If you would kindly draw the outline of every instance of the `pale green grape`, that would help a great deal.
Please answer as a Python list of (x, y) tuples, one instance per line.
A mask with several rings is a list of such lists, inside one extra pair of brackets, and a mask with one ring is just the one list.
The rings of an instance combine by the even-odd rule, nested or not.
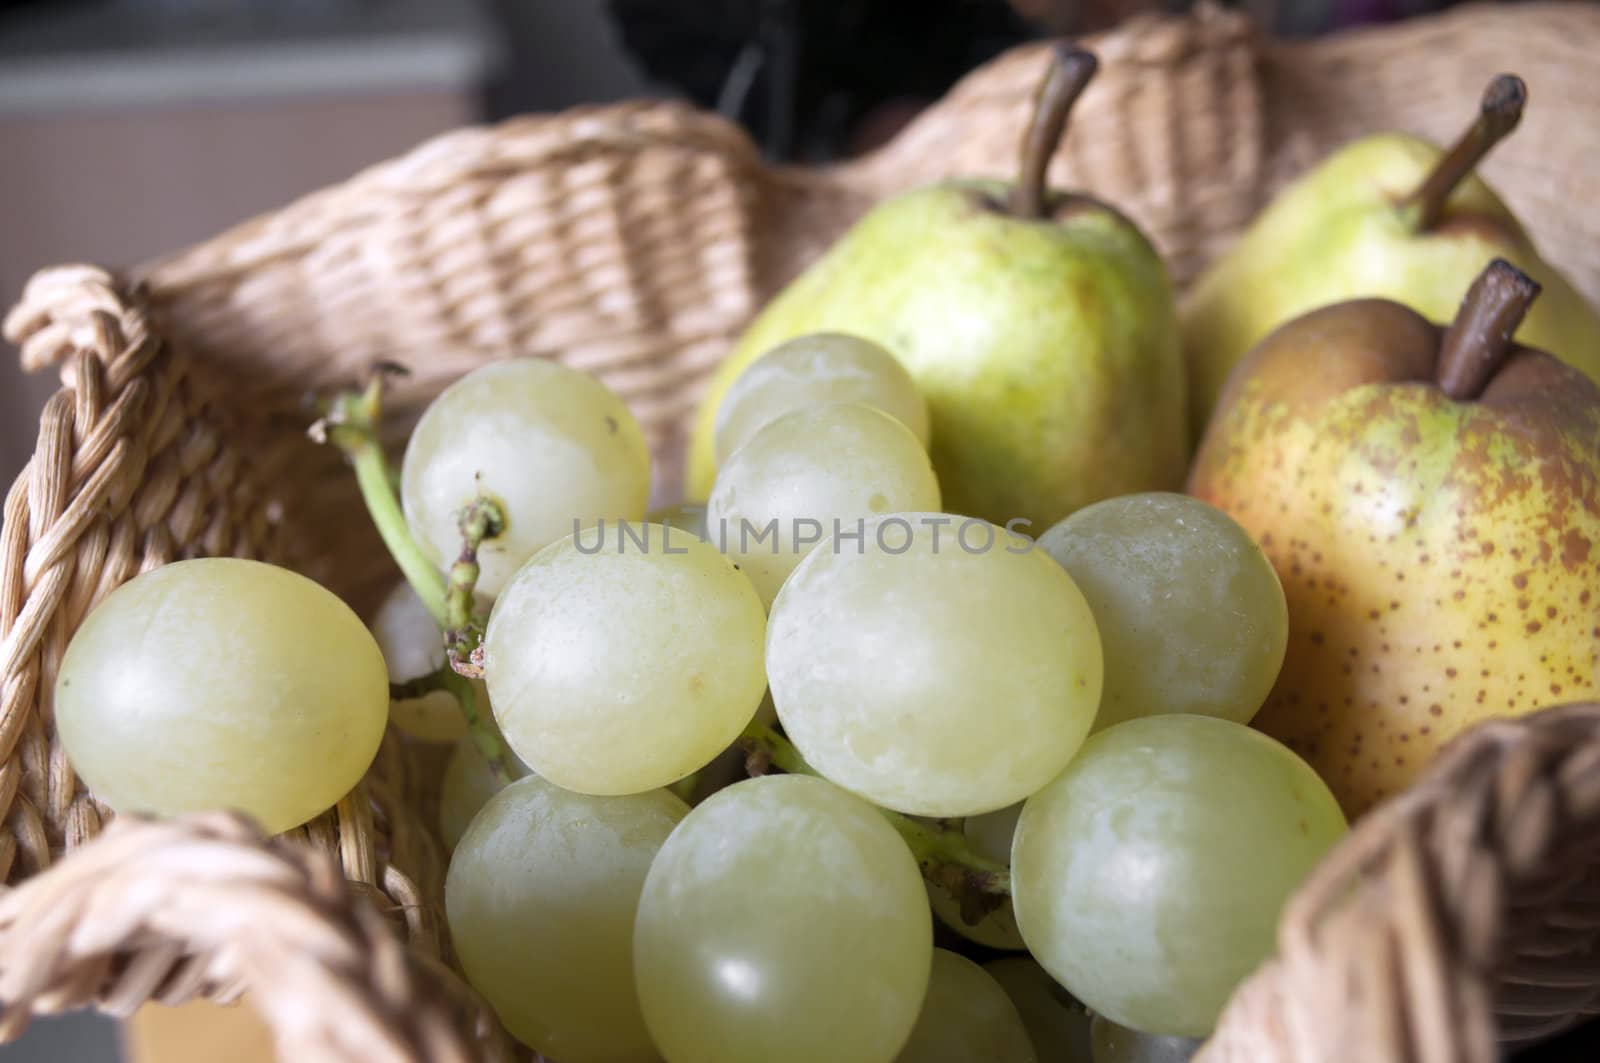
[(1041, 1061), (1052, 1063), (1091, 1063), (1090, 1017), (1085, 1009), (1062, 988), (1030, 957), (1014, 957), (991, 961), (983, 967), (999, 983), (1016, 1006)]
[[(505, 784), (496, 779), (479, 747), (470, 735), (464, 735), (452, 751), (441, 780), (439, 818), (442, 838), (448, 851), (454, 849), (477, 813)], [(508, 759), (513, 781), (529, 774), (526, 765), (508, 751)], [(493, 722), (486, 722), (492, 731)], [(482, 709), (487, 712), (487, 700)]]
[(496, 600), (484, 641), (486, 675), (494, 716), (509, 745), (534, 772), (558, 785), (590, 794), (625, 794), (665, 786), (703, 766), (731, 743), (755, 714), (765, 689), (762, 654), (765, 614), (755, 588), (712, 545), (660, 525), (609, 522), (553, 544), (524, 566)]
[(1149, 493), (1110, 499), (1077, 511), (1044, 534), (1038, 543), (1068, 570), (1088, 601), (1098, 624), (1105, 654), (1105, 679), (1097, 730), (1134, 717), (1165, 713), (1194, 713), (1247, 723), (1260, 707), (1278, 676), (1287, 645), (1288, 613), (1280, 581), (1263, 551), (1231, 517), (1206, 503), (1177, 494)]
[(935, 949), (926, 996), (915, 1026), (896, 1060), (900, 1063), (1034, 1063), (1038, 1057), (1020, 1014), (1002, 987), (989, 973), (967, 958), (942, 949)]
[(1277, 915), (1293, 890), (1346, 829), (1338, 804), (1317, 774), (1285, 746), (1245, 726), (1203, 715), (1164, 715), (1131, 720), (1093, 735), (1059, 778), (1026, 802), (1013, 845), (1013, 899), (1020, 928), (1032, 954), (1063, 986), (1090, 1008), (1122, 1025), (1157, 1034), (1205, 1036), (1237, 983), (1272, 952)]
[(915, 861), (894, 830), (873, 807), (817, 778), (784, 775), (755, 778), (719, 791), (694, 809), (662, 848), (644, 885), (635, 932), (635, 962), (643, 1015), (659, 1050), (670, 1063), (817, 1063), (890, 1063), (914, 1024), (929, 980), (932, 930)]
[(996, 810), (1025, 798), (1058, 774), (1077, 750), (1092, 723), (1101, 687), (1100, 644), (1091, 612), (1067, 573), (1028, 540), (980, 520), (909, 512), (867, 522), (860, 540), (839, 539), (810, 553), (788, 580), (772, 607), (767, 643), (767, 665), (773, 698), (786, 732), (808, 761), (829, 779), (886, 807), (917, 815), (962, 816)]
[(61, 663), (55, 690), (55, 723), (71, 764), (96, 796), (117, 811), (173, 815), (196, 810), (231, 809), (247, 812), (271, 834), (302, 824), (332, 806), (360, 780), (377, 752), (387, 719), (388, 691), (385, 662), (369, 631), (334, 594), (299, 574), (258, 562), (221, 557), (178, 562), (140, 575), (110, 594), (79, 626)]
[[(940, 921), (969, 940), (997, 949), (1022, 950), (1025, 946), (1016, 924), (1011, 902), (1008, 898), (997, 908), (981, 917), (976, 923), (969, 923), (961, 914), (959, 901), (939, 886), (928, 883), (930, 906)], [(980, 856), (1009, 865), (1012, 835), (1023, 805), (1019, 803), (994, 812), (966, 818), (962, 828), (971, 849)]]
[(838, 402), (863, 403), (879, 409), (908, 427), (925, 451), (931, 438), (927, 405), (908, 372), (890, 352), (869, 339), (840, 333), (815, 333), (780, 344), (749, 365), (730, 386), (718, 408), (714, 433), (716, 457), (719, 465), (765, 425), (787, 413), (810, 406)]
[(855, 530), (865, 518), (896, 512), (939, 510), (941, 493), (931, 462), (921, 444), (905, 426), (873, 407), (850, 403), (833, 403), (790, 412), (763, 426), (721, 466), (707, 505), (706, 524), (710, 540), (719, 544), (755, 585), (769, 607), (786, 577), (817, 544), (828, 540), (839, 526)]
[(1202, 1043), (1200, 1039), (1146, 1034), (1119, 1026), (1097, 1014), (1091, 1019), (1089, 1028), (1092, 1047), (1091, 1063), (1188, 1063)]
[(450, 862), (446, 884), (446, 909), (452, 940), (469, 981), (485, 997), (510, 1032), (522, 1042), (564, 1063), (646, 1063), (656, 1058), (638, 1006), (633, 967), (634, 916), (642, 887), (657, 851), (689, 809), (677, 797), (660, 790), (621, 797), (592, 797), (576, 794), (529, 775), (490, 798), (461, 839)]
[(517, 359), (480, 367), (446, 389), (425, 411), (406, 446), (400, 491), (408, 524), (419, 545), (443, 569), (455, 559), (462, 545), (456, 515), (482, 492), (499, 502), (508, 520), (505, 532), (479, 548), (479, 590), (497, 596), (516, 570), (541, 548), (601, 519), (639, 520), (646, 509), (650, 478), (649, 452), (640, 428), (622, 401), (592, 377), (545, 359)]
[[(426, 676), (442, 668), (446, 661), (442, 631), (409, 583), (401, 582), (387, 596), (374, 617), (371, 629), (385, 660), (390, 683), (396, 684)], [(389, 711), (390, 722), (404, 733), (423, 741), (441, 743), (454, 742), (466, 732), (466, 718), (455, 697), (445, 691), (435, 690), (416, 697), (391, 699)], [(478, 707), (481, 712), (488, 713), (487, 688), (478, 680), (471, 680), (479, 696)]]
[[(684, 501), (654, 510), (645, 517), (646, 522), (660, 524), (701, 538), (705, 538), (705, 524), (706, 508), (704, 504)], [(673, 536), (675, 547), (677, 536)]]

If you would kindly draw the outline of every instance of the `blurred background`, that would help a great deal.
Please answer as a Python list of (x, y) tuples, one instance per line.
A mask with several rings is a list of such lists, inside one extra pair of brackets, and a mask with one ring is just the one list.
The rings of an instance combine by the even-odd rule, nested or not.
[[(1023, 40), (1107, 28), (1137, 12), (1186, 8), (1188, 0), (0, 0), (0, 305), (11, 306), (33, 269), (70, 260), (125, 266), (181, 248), (462, 124), (644, 95), (681, 97), (740, 122), (770, 159), (818, 164), (864, 152), (883, 142), (970, 69)], [(1450, 0), (1236, 0), (1264, 26), (1287, 35), (1306, 35), (1436, 11)], [(115, 1026), (91, 1015), (39, 1023), (22, 1042), (0, 1049), (2, 1063), (63, 1060), (98, 1063), (122, 1058)], [(38, 408), (55, 385), (53, 377), (24, 378), (9, 347), (0, 351), (0, 474), (8, 485), (32, 453)], [(1554, 1049), (1549, 1059), (1594, 1058), (1592, 1045)], [(197, 1032), (197, 1060), (218, 1058)]]
[[(71, 260), (125, 266), (178, 249), (464, 123), (644, 95), (680, 96), (739, 121), (772, 159), (817, 163), (867, 150), (889, 136), (967, 71), (1029, 37), (1104, 29), (1138, 11), (1185, 8), (1189, 0), (0, 0), (0, 284), (0, 306), (10, 308), (34, 269)], [(1282, 34), (1311, 34), (1358, 23), (1400, 18), (1445, 6), (1446, 0), (1238, 0)], [(36, 411), (55, 384), (48, 376), (24, 379), (8, 349), (0, 360), (0, 474), (8, 484), (32, 452)]]

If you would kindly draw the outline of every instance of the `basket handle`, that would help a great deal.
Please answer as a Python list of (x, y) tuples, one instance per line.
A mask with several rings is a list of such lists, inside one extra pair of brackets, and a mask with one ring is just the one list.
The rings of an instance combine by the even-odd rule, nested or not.
[(449, 970), (403, 946), (379, 911), (351, 887), (330, 855), (284, 838), (264, 839), (256, 826), (237, 814), (212, 813), (165, 821), (120, 815), (100, 837), (0, 898), (0, 1041), (19, 1035), (33, 1016), (91, 1005), (125, 1018), (149, 998), (173, 1004), (198, 996), (230, 1001), (245, 989), (271, 1028), (280, 1058), (377, 1063), (453, 1063), (512, 1058), (506, 1042), (476, 997)]

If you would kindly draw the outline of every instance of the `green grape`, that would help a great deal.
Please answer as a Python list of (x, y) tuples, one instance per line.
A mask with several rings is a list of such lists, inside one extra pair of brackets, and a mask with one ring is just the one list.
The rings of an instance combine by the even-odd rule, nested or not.
[(461, 839), (450, 862), (446, 883), (446, 911), (452, 939), (466, 976), (518, 1040), (564, 1063), (645, 1063), (656, 1057), (639, 1008), (634, 979), (633, 944), (635, 910), (653, 858), (689, 809), (677, 797), (660, 790), (620, 797), (593, 797), (576, 794), (529, 775), (490, 798)]
[(638, 910), (634, 952), (641, 1005), (658, 1050), (671, 1063), (816, 1063), (890, 1063), (915, 1023), (930, 976), (931, 930), (917, 867), (908, 849), (878, 811), (816, 777), (784, 775), (749, 779), (720, 791), (695, 808), (662, 847), (645, 883)]
[(1100, 629), (1105, 657), (1105, 679), (1097, 730), (1131, 718), (1162, 713), (1185, 713), (1217, 716), (1244, 724), (1257, 712), (1275, 682), (1286, 652), (1288, 626), (1287, 605), (1278, 577), (1263, 551), (1231, 517), (1206, 503), (1177, 494), (1151, 493), (1109, 499), (1073, 513), (1042, 536), (1038, 544), (1068, 570), (1088, 601)]
[(984, 970), (991, 974), (1015, 1004), (1040, 1059), (1056, 1063), (1091, 1063), (1090, 1017), (1085, 1009), (1062, 988), (1030, 957), (1014, 957), (992, 961), (984, 965)]
[(875, 407), (907, 426), (925, 451), (931, 438), (928, 408), (909, 373), (891, 353), (870, 339), (839, 333), (818, 333), (795, 338), (768, 351), (743, 371), (727, 391), (717, 411), (714, 435), (716, 458), (719, 466), (765, 425), (792, 411), (826, 403), (862, 403)]
[(496, 597), (519, 567), (540, 549), (602, 519), (637, 521), (645, 512), (650, 484), (650, 458), (641, 429), (622, 401), (591, 376), (544, 359), (516, 359), (481, 367), (451, 385), (425, 410), (407, 445), (402, 468), (401, 495), (408, 524), (420, 547), (442, 568), (453, 562), (462, 547), (457, 515), (482, 492), (500, 503), (508, 522), (505, 532), (480, 547), (478, 590)]
[(854, 529), (865, 518), (894, 512), (935, 511), (940, 507), (940, 489), (930, 461), (921, 444), (905, 426), (875, 408), (859, 404), (833, 403), (790, 412), (763, 426), (721, 466), (705, 512), (709, 538), (735, 560), (769, 605), (790, 573), (818, 543), (828, 541), (838, 526)]
[(1278, 914), (1293, 890), (1346, 829), (1338, 804), (1316, 773), (1285, 746), (1243, 725), (1205, 716), (1163, 715), (1128, 721), (1093, 735), (1060, 777), (1026, 802), (1013, 844), (1012, 896), (1020, 928), (1032, 954), (1064, 987), (1093, 1010), (1122, 1025), (1152, 1033), (1198, 1037), (1207, 1035), (1230, 992), (1272, 951)]
[[(1017, 928), (1011, 902), (1008, 897), (998, 908), (985, 914), (975, 923), (970, 923), (962, 916), (959, 901), (941, 887), (927, 883), (931, 910), (941, 922), (968, 939), (988, 947), (1007, 950), (1021, 950), (1026, 947)], [(994, 812), (966, 818), (962, 828), (971, 849), (980, 856), (1009, 865), (1012, 835), (1023, 805), (1018, 803)]]
[(1092, 1048), (1091, 1063), (1188, 1063), (1203, 1042), (1194, 1038), (1146, 1034), (1119, 1026), (1097, 1014), (1090, 1020), (1089, 1029)]
[(387, 719), (388, 689), (384, 660), (369, 631), (334, 594), (299, 574), (258, 562), (221, 557), (177, 562), (141, 575), (111, 593), (79, 626), (61, 663), (55, 687), (55, 723), (71, 764), (94, 795), (117, 811), (173, 815), (197, 810), (232, 809), (250, 814), (270, 834), (290, 829), (327, 810), (359, 782), (379, 748)]
[(1018, 1010), (997, 981), (978, 964), (953, 952), (935, 948), (925, 1000), (914, 1027), (896, 1060), (902, 1063), (1033, 1063), (1038, 1057)]
[[(386, 662), (390, 684), (399, 684), (434, 673), (447, 663), (442, 632), (410, 584), (401, 582), (384, 598), (370, 627)], [(433, 690), (416, 697), (390, 699), (389, 721), (402, 732), (423, 742), (452, 743), (466, 732), (466, 717), (455, 697), (445, 690)], [(481, 680), (472, 680), (481, 712), (488, 712), (488, 693)]]
[(753, 586), (709, 543), (660, 525), (608, 522), (552, 544), (523, 567), (497, 599), (484, 638), (484, 665), (494, 716), (509, 745), (533, 771), (557, 785), (589, 794), (623, 794), (663, 787), (700, 768), (733, 742), (755, 713), (766, 688), (762, 658), (765, 612)]
[(705, 524), (706, 508), (704, 504), (685, 501), (656, 509), (646, 516), (646, 522), (660, 524), (705, 539)]
[(1028, 540), (983, 521), (937, 514), (906, 513), (868, 521), (859, 540), (838, 539), (806, 556), (771, 607), (766, 660), (773, 698), (788, 737), (820, 774), (884, 807), (916, 815), (960, 816), (992, 811), (1021, 800), (1056, 776), (1076, 752), (1092, 723), (1101, 687), (1101, 646), (1090, 609), (1066, 572)]
[[(477, 812), (506, 785), (495, 778), (486, 759), (472, 736), (466, 735), (459, 739), (448, 760), (441, 782), (439, 815), (441, 835), (448, 851), (455, 849)], [(525, 764), (513, 754), (507, 754), (513, 781), (530, 774)], [(486, 722), (493, 731), (492, 723)]]

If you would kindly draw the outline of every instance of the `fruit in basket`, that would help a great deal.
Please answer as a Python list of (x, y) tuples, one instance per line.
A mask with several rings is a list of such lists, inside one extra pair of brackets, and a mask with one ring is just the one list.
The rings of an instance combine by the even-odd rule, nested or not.
[[(439, 831), (447, 851), (453, 850), (480, 809), (509, 783), (529, 774), (527, 767), (512, 753), (505, 758), (511, 779), (498, 779), (473, 735), (463, 735), (452, 750), (441, 779), (439, 799)], [(498, 735), (490, 719), (482, 724)], [(486, 709), (488, 704), (486, 699), (480, 704)]]
[(929, 980), (933, 941), (920, 875), (909, 850), (877, 810), (822, 780), (800, 776), (765, 776), (736, 784), (708, 798), (685, 818), (656, 856), (640, 897), (634, 943), (639, 999), (656, 1047), (669, 1063), (741, 1063), (757, 1057), (765, 1063), (884, 1063), (893, 1059), (917, 1020)]
[(699, 538), (705, 538), (705, 507), (703, 503), (682, 501), (656, 509), (647, 514), (645, 518), (646, 523), (660, 524), (672, 529), (688, 533)]
[(1039, 1059), (1053, 1063), (1091, 1063), (1089, 1038), (1090, 1017), (1085, 1009), (1051, 978), (1037, 962), (1028, 957), (1008, 957), (986, 963), (983, 967), (1002, 987), (1015, 1005), (1028, 1031)]
[(1154, 1034), (1205, 1036), (1236, 984), (1272, 952), (1277, 917), (1288, 896), (1346, 828), (1336, 800), (1311, 768), (1281, 744), (1247, 727), (1212, 716), (1166, 715), (1133, 719), (1093, 735), (1061, 775), (1025, 803), (1012, 848), (1012, 896), (1020, 929), (1035, 959), (1075, 997), (1117, 1023)]
[(1291, 634), (1284, 669), (1255, 725), (1282, 739), (1319, 769), (1352, 816), (1410, 783), (1441, 743), (1476, 720), (1594, 696), (1600, 689), (1600, 387), (1549, 355), (1517, 346), (1508, 337), (1538, 287), (1505, 262), (1495, 262), (1476, 281), (1451, 326), (1444, 331), (1397, 302), (1358, 300), (1313, 312), (1278, 329), (1252, 353), (1230, 382), (1194, 467), (1190, 491), (1228, 511), (1262, 543), (1281, 576), (1289, 604)]
[[(438, 671), (447, 662), (443, 633), (418, 594), (403, 580), (383, 599), (370, 627), (386, 662), (391, 686), (419, 679)], [(455, 697), (448, 691), (435, 689), (413, 696), (393, 696), (390, 705), (390, 721), (403, 733), (423, 741), (447, 743), (459, 740), (466, 730), (465, 717)], [(472, 680), (482, 708), (487, 710), (489, 696), (481, 680)]]
[(445, 888), (446, 912), (453, 943), (465, 974), (517, 1040), (565, 1063), (643, 1063), (656, 1058), (636, 997), (633, 956), (634, 914), (653, 858), (689, 809), (675, 795), (658, 790), (623, 797), (599, 798), (575, 794), (532, 776), (515, 782), (490, 799), (468, 828), (451, 858)]
[(642, 432), (624, 403), (595, 379), (552, 361), (528, 358), (487, 365), (451, 384), (425, 411), (408, 441), (402, 466), (401, 495), (407, 521), (416, 541), (441, 570), (456, 559), (462, 543), (457, 514), (483, 493), (495, 500), (510, 518), (504, 532), (480, 547), (478, 591), (495, 598), (521, 565), (542, 548), (602, 519), (639, 521), (646, 509), (650, 484), (650, 457)]
[(765, 612), (754, 586), (713, 546), (685, 533), (642, 522), (607, 522), (551, 544), (520, 569), (495, 602), (483, 641), (484, 666), (494, 717), (509, 746), (534, 772), (558, 785), (588, 794), (627, 794), (665, 786), (697, 770), (729, 745), (754, 715), (767, 687), (762, 663)]
[(720, 466), (762, 427), (787, 413), (828, 402), (861, 403), (877, 408), (907, 426), (925, 450), (931, 441), (927, 405), (909, 374), (896, 358), (880, 345), (861, 337), (840, 333), (817, 333), (796, 337), (767, 351), (738, 376), (717, 408), (714, 430), (715, 464)]
[[(944, 887), (929, 881), (927, 885), (930, 907), (936, 919), (968, 940), (996, 949), (1019, 951), (1025, 949), (1009, 898), (1004, 899), (999, 906), (973, 920), (963, 914), (961, 901)], [(961, 826), (966, 843), (974, 854), (1002, 865), (1009, 865), (1012, 835), (1022, 807), (1020, 802), (997, 811), (967, 818)]]
[(1366, 137), (1343, 148), (1284, 190), (1222, 258), (1198, 281), (1183, 304), (1183, 332), (1189, 366), (1190, 424), (1196, 435), (1203, 431), (1231, 371), (1252, 347), (1276, 327), (1311, 310), (1358, 297), (1384, 297), (1410, 306), (1432, 322), (1450, 319), (1464, 291), (1488, 259), (1503, 256), (1541, 283), (1545, 293), (1517, 332), (1521, 343), (1551, 351), (1600, 383), (1600, 318), (1560, 273), (1543, 260), (1512, 212), (1472, 169), (1518, 123), (1526, 92), (1520, 79), (1504, 74), (1489, 82), (1477, 119), (1447, 152), (1411, 135), (1389, 133)]
[(904, 1063), (1033, 1063), (1039, 1058), (1017, 1008), (993, 976), (970, 959), (943, 949), (935, 949), (925, 998), (916, 1023), (896, 1059)]
[(1071, 760), (1092, 724), (1101, 689), (1101, 643), (1090, 609), (1069, 576), (1032, 542), (980, 520), (910, 512), (867, 521), (860, 536), (812, 552), (793, 573), (773, 605), (768, 631), (767, 666), (773, 699), (787, 736), (820, 775), (887, 808), (927, 817), (975, 815), (1015, 803), (1042, 787)]
[(690, 459), (690, 493), (703, 498), (712, 486), (719, 403), (747, 366), (776, 344), (821, 329), (858, 334), (882, 344), (906, 366), (927, 401), (932, 419), (931, 453), (948, 510), (1001, 523), (1024, 517), (1041, 530), (1089, 502), (1132, 491), (1178, 487), (1188, 456), (1184, 378), (1173, 291), (1160, 258), (1137, 227), (1114, 209), (1083, 194), (1046, 191), (1043, 178), (1070, 105), (1093, 71), (1093, 56), (1071, 49), (1055, 51), (1025, 148), (1020, 181), (952, 180), (901, 195), (877, 206), (757, 317), (713, 379), (696, 424)]
[(856, 403), (828, 403), (784, 414), (758, 430), (722, 465), (705, 510), (708, 539), (720, 545), (756, 587), (768, 607), (791, 572), (817, 544), (825, 542), (840, 528), (854, 529), (866, 518), (897, 512), (937, 511), (940, 507), (940, 487), (923, 446), (905, 425), (874, 407)]
[(1201, 1046), (1199, 1039), (1147, 1034), (1120, 1026), (1100, 1016), (1094, 1016), (1088, 1025), (1092, 1050), (1091, 1063), (1188, 1063)]
[(96, 797), (117, 811), (168, 814), (230, 808), (250, 814), (270, 834), (296, 827), (330, 808), (361, 780), (378, 749), (388, 716), (388, 684), (383, 655), (359, 618), (330, 591), (291, 571), (251, 560), (217, 558), (176, 562), (137, 576), (108, 595), (83, 621), (68, 646), (57, 675), (54, 700), (55, 725), (73, 768)]
[(1104, 689), (1095, 725), (1098, 730), (1133, 717), (1161, 713), (1197, 713), (1248, 723), (1268, 694), (1282, 664), (1288, 632), (1287, 608), (1280, 582), (1264, 552), (1230, 516), (1203, 502), (1177, 494), (1149, 493), (1106, 500), (1080, 510), (1044, 534), (1038, 544), (1069, 572), (1088, 602), (1100, 630), (1105, 660)]

